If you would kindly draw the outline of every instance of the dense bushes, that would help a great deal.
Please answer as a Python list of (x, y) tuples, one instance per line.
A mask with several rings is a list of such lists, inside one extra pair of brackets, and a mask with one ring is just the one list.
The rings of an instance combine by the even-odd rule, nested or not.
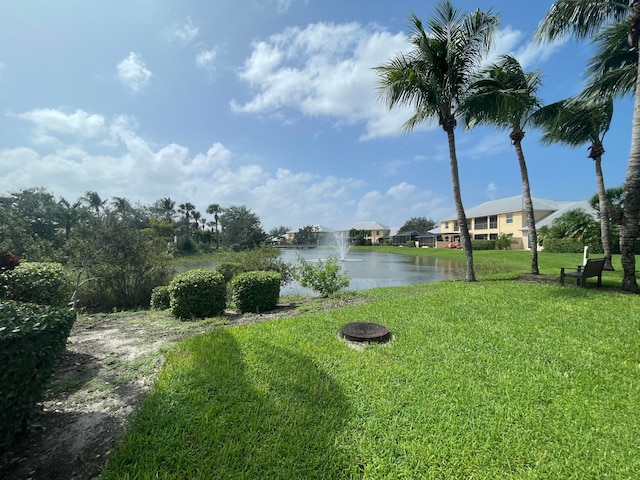
[(66, 306), (70, 300), (72, 292), (72, 283), (61, 264), (44, 262), (26, 262), (19, 265), (12, 270), (8, 270), (0, 274), (0, 283), (3, 287), (5, 299), (55, 306)]
[(255, 312), (257, 313), (273, 309), (278, 304), (281, 281), (281, 276), (278, 272), (264, 271), (255, 271), (243, 273), (235, 277), (232, 281), (233, 299), (239, 311), (243, 313), (248, 312)]
[(226, 283), (221, 273), (203, 269), (195, 269), (180, 274), (173, 279), (169, 285), (170, 307), (173, 315), (182, 319), (211, 317), (223, 314), (226, 304)]
[(76, 316), (71, 309), (7, 301), (0, 301), (0, 375), (0, 452), (9, 445), (16, 434), (23, 430), (31, 410), (40, 399), (65, 347), (68, 336)]

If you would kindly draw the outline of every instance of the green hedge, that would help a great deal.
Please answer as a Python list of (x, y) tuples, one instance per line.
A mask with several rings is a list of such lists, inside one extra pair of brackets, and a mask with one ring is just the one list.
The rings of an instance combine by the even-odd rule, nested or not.
[(224, 278), (227, 283), (231, 281), (235, 276), (243, 272), (244, 268), (241, 263), (227, 262), (223, 262), (216, 267), (216, 271), (222, 274)]
[(226, 305), (226, 282), (221, 274), (211, 270), (195, 269), (178, 274), (171, 282), (169, 288), (171, 313), (180, 319), (199, 318), (217, 316), (223, 313)]
[(150, 305), (152, 309), (160, 310), (164, 310), (170, 308), (170, 299), (169, 286), (163, 285), (154, 288), (151, 293), (151, 298)]
[(279, 273), (266, 271), (254, 271), (240, 274), (232, 280), (233, 300), (240, 312), (261, 312), (271, 310), (277, 305), (279, 298), (281, 282), (282, 277)]
[(9, 446), (17, 434), (24, 430), (29, 416), (37, 402), (41, 400), (49, 380), (52, 375), (65, 348), (70, 331), (76, 317), (75, 312), (70, 309), (0, 300), (0, 452)]
[(18, 265), (15, 269), (4, 272), (0, 277), (0, 283), (4, 285), (6, 299), (52, 306), (67, 306), (73, 291), (72, 281), (65, 271), (63, 266), (59, 263), (41, 262), (26, 262)]
[(472, 240), (472, 246), (473, 250), (495, 250), (496, 248), (496, 241), (494, 240)]
[(550, 253), (583, 253), (584, 249), (583, 245), (572, 239), (564, 238), (560, 239), (552, 238), (544, 238), (544, 251)]

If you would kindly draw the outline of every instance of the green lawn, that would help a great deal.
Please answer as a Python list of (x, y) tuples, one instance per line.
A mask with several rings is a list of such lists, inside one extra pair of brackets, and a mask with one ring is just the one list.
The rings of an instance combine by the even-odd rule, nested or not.
[[(153, 391), (134, 418), (122, 447), (110, 457), (103, 478), (300, 479), (497, 479), (615, 479), (636, 478), (640, 468), (640, 297), (603, 289), (499, 281), (466, 283), (460, 281), (371, 290), (348, 295), (367, 299), (366, 303), (241, 327), (227, 327), (186, 340), (170, 352)], [(392, 342), (356, 350), (336, 337), (341, 324), (352, 321), (373, 321), (385, 324), (395, 336)]]

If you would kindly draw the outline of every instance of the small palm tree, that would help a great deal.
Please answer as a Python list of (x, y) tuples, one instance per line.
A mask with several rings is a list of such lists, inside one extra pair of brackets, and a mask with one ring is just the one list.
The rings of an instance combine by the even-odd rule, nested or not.
[(543, 134), (540, 141), (544, 144), (561, 143), (572, 146), (581, 146), (590, 142), (588, 157), (594, 161), (599, 202), (599, 210), (601, 237), (605, 260), (605, 269), (613, 271), (610, 227), (607, 197), (601, 163), (602, 157), (605, 151), (603, 145), (604, 137), (609, 129), (613, 113), (613, 100), (606, 97), (599, 100), (568, 99), (543, 107), (533, 116), (536, 123), (543, 128)]
[(107, 200), (102, 200), (100, 196), (97, 192), (93, 191), (87, 191), (82, 198), (82, 200), (87, 206), (95, 211), (96, 216), (99, 216), (100, 211), (104, 206)]
[(448, 141), (452, 187), (457, 216), (463, 240), (463, 245), (467, 260), (465, 281), (475, 281), (472, 245), (461, 195), (455, 137), (456, 120), (462, 113), (459, 107), (464, 98), (465, 93), (484, 56), (489, 50), (498, 21), (497, 16), (478, 10), (469, 14), (463, 14), (453, 7), (449, 0), (438, 2), (435, 8), (435, 17), (427, 21), (428, 31), (425, 31), (422, 21), (413, 13), (410, 17), (412, 35), (410, 39), (412, 50), (408, 53), (400, 53), (388, 63), (376, 68), (382, 98), (390, 109), (399, 105), (409, 105), (415, 108), (415, 113), (404, 125), (405, 131), (410, 132), (420, 123), (437, 120), (447, 136)]
[(524, 205), (527, 215), (528, 236), (531, 255), (531, 274), (538, 274), (537, 235), (534, 211), (526, 162), (521, 143), (525, 136), (524, 127), (531, 122), (531, 115), (540, 107), (540, 101), (535, 95), (541, 82), (539, 72), (525, 73), (519, 63), (513, 56), (503, 55), (499, 60), (482, 71), (480, 77), (470, 87), (469, 92), (462, 106), (465, 111), (465, 120), (468, 126), (472, 127), (477, 124), (489, 124), (501, 129), (510, 129), (509, 136), (516, 151), (521, 174)]
[[(640, 48), (640, 1), (634, 0), (558, 0), (552, 6), (540, 24), (535, 36), (542, 40), (552, 40), (570, 35), (580, 39), (591, 38), (603, 40), (603, 31), (619, 41), (621, 30), (606, 30), (621, 28), (617, 26), (624, 24), (627, 28), (627, 46), (637, 52)], [(640, 233), (640, 103), (640, 81), (637, 75), (639, 63), (636, 53), (635, 65), (627, 69), (634, 72), (634, 84), (633, 88), (636, 105), (632, 123), (632, 136), (625, 183), (625, 203), (620, 234), (621, 261), (624, 273), (622, 284), (623, 289), (636, 293), (640, 292), (636, 278), (635, 243)], [(602, 76), (603, 81), (608, 77)], [(616, 90), (615, 94), (622, 93)]]

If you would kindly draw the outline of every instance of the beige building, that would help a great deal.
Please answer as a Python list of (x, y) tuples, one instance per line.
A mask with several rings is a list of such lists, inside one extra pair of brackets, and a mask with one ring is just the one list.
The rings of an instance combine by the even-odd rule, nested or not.
[[(504, 234), (510, 236), (512, 240), (512, 249), (530, 249), (528, 234), (527, 218), (522, 195), (490, 201), (466, 210), (467, 223), (472, 240), (494, 240)], [(587, 201), (579, 202), (556, 201), (537, 198), (532, 198), (537, 229), (545, 225), (551, 225), (554, 219), (571, 210), (581, 209), (591, 213), (594, 212)], [(439, 229), (431, 232), (439, 235), (438, 247), (445, 247), (451, 242), (459, 242), (461, 234), (456, 216), (441, 219)]]
[(354, 230), (364, 230), (368, 232), (366, 236), (365, 235), (365, 240), (370, 241), (372, 245), (379, 245), (383, 243), (385, 238), (389, 238), (391, 233), (391, 228), (385, 225), (381, 224), (377, 222), (369, 221), (371, 222), (359, 222), (355, 223), (348, 228), (347, 231)]

